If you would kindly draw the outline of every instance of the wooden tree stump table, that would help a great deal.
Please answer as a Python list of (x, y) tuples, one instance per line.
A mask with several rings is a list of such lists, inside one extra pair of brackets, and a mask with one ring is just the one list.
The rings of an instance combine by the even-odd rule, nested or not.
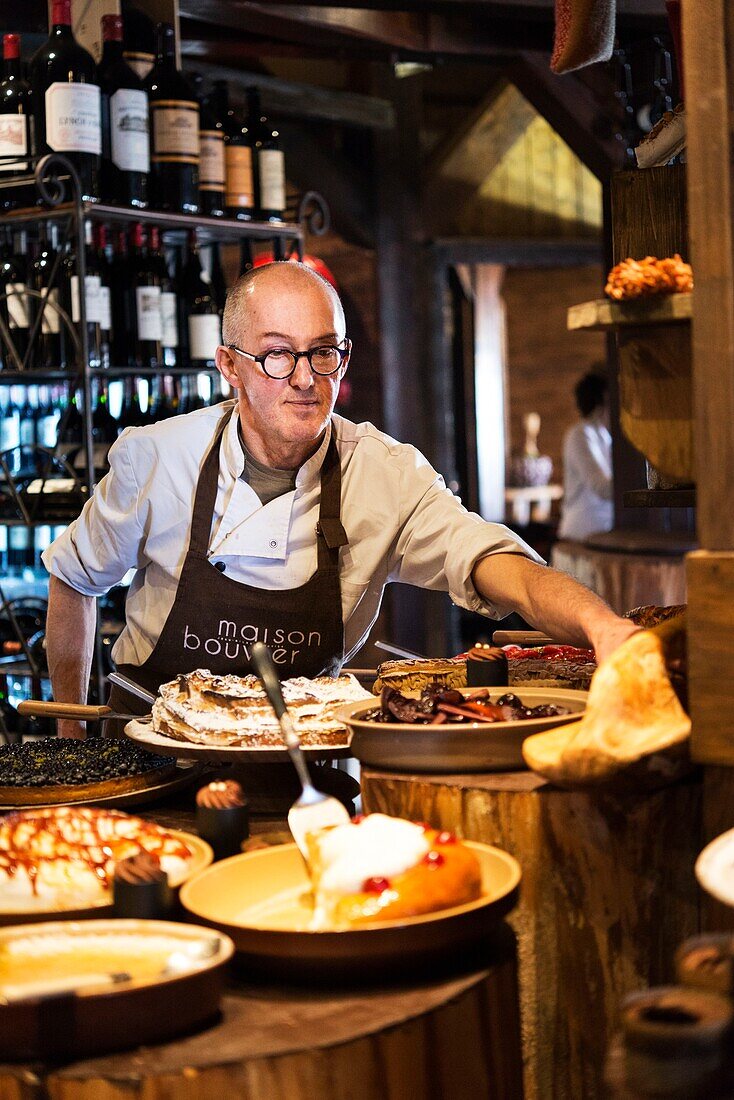
[(592, 1100), (603, 1095), (602, 1072), (607, 1045), (615, 1029), (620, 1002), (627, 993), (672, 979), (675, 947), (699, 929), (699, 897), (692, 866), (701, 846), (701, 794), (699, 781), (681, 783), (653, 793), (610, 794), (561, 791), (529, 772), (478, 775), (416, 775), (380, 772), (365, 768), (362, 774), (364, 810), (386, 812), (454, 831), (462, 838), (494, 844), (514, 855), (523, 870), (519, 905), (510, 919), (518, 934), (526, 1097), (530, 1100)]
[(522, 1100), (522, 1069), (515, 941), (511, 928), (499, 924), (478, 969), (438, 979), (427, 974), (422, 982), (339, 992), (308, 988), (275, 988), (238, 984), (224, 997), (221, 1021), (201, 1033), (166, 1044), (57, 1067), (0, 1065), (0, 1100), (174, 1100), (396, 1100), (457, 1100), (476, 1096), (488, 1100)]

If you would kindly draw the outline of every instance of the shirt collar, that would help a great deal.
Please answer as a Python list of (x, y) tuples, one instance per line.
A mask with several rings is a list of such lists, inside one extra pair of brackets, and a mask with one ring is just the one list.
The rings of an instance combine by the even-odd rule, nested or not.
[[(244, 470), (245, 458), (238, 434), (239, 407), (236, 401), (231, 417), (224, 434), (224, 458), (228, 471), (233, 478), (240, 478)], [(317, 450), (298, 470), (296, 478), (296, 489), (308, 488), (319, 476), (331, 438), (332, 430), (332, 420), (330, 419), (325, 431), (323, 439)]]

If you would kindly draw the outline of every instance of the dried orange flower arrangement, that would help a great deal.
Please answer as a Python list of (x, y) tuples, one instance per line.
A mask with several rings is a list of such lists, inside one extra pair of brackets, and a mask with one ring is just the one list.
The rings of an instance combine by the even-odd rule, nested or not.
[(693, 290), (693, 277), (691, 265), (683, 261), (680, 255), (676, 253), (673, 257), (659, 259), (650, 255), (641, 260), (628, 258), (618, 264), (610, 271), (605, 289), (607, 295), (616, 300), (627, 300), (656, 294), (685, 293)]

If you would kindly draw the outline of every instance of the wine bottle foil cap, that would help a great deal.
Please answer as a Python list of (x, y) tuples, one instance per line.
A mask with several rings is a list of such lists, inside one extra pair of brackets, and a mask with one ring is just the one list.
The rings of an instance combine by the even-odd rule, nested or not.
[(104, 14), (101, 21), (104, 41), (123, 41), (123, 21), (121, 16), (116, 14)]
[(13, 33), (8, 33), (3, 36), (3, 56), (5, 60), (15, 59), (20, 57), (20, 35)]

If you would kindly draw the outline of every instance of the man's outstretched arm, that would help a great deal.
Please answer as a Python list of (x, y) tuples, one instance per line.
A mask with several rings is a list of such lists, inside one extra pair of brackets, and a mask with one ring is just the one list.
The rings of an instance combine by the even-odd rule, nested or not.
[(537, 564), (520, 555), (503, 553), (490, 555), (478, 561), (472, 572), (472, 580), (478, 594), (489, 602), (512, 607), (531, 624), (559, 641), (577, 645), (590, 645), (595, 651), (600, 662), (637, 630), (633, 623), (618, 616), (595, 594), (565, 574)]
[[(50, 578), (46, 636), (47, 658), (55, 702), (86, 703), (92, 662), (96, 624), (95, 597), (81, 594), (53, 574)], [(58, 720), (58, 732), (61, 737), (85, 737), (85, 723), (68, 720)]]

